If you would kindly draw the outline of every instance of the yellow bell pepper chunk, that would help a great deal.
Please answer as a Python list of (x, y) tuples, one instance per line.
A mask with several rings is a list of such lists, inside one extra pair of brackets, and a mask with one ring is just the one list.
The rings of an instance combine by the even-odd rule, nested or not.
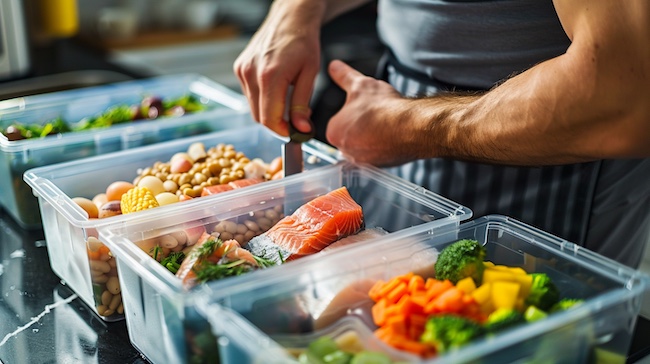
[(515, 276), (516, 280), (520, 285), (521, 287), (519, 297), (521, 298), (525, 298), (529, 295), (532, 284), (533, 276), (528, 274), (520, 275), (522, 274), (518, 274), (516, 275)]
[(508, 271), (496, 268), (486, 268), (484, 271), (482, 281), (485, 283), (490, 283), (499, 281), (514, 282), (516, 281), (515, 275), (514, 275)]
[(491, 296), (492, 283), (484, 283), (473, 291), (471, 295), (474, 299), (479, 305), (483, 305), (485, 303), (490, 300)]
[(528, 274), (523, 268), (519, 267), (509, 267), (509, 271), (514, 274), (517, 275), (526, 275)]
[(471, 293), (476, 289), (476, 285), (472, 277), (467, 277), (462, 279), (457, 282), (456, 287), (457, 288), (467, 294)]
[(520, 289), (520, 284), (515, 282), (501, 281), (497, 281), (492, 284), (491, 298), (495, 309), (504, 308), (513, 309), (516, 305)]

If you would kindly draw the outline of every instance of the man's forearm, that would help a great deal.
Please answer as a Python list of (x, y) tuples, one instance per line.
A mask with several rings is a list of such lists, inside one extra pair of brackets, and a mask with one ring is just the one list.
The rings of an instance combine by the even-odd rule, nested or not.
[(647, 79), (649, 68), (647, 59), (637, 54), (645, 50), (637, 44), (621, 44), (603, 35), (595, 39), (587, 37), (576, 39), (566, 54), (539, 64), (480, 96), (446, 96), (415, 101), (412, 106), (425, 121), (416, 127), (429, 132), (422, 133), (417, 145), (432, 146), (429, 151), (423, 148), (418, 154), (424, 157), (440, 156), (496, 163), (531, 165), (572, 163), (606, 158), (643, 157), (650, 155), (650, 117)]
[(303, 18), (303, 20), (311, 22), (315, 20), (320, 22), (312, 25), (321, 26), (342, 14), (354, 9), (362, 5), (370, 2), (372, 0), (277, 0), (272, 3), (271, 11), (274, 11), (274, 8), (283, 8), (285, 11), (290, 8), (290, 12)]

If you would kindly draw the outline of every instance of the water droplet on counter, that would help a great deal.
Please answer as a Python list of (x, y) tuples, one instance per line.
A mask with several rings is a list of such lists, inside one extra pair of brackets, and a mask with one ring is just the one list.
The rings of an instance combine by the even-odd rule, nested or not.
[(32, 328), (32, 332), (37, 333), (39, 332), (39, 329), (38, 328), (34, 328), (33, 330)]
[(23, 249), (18, 249), (16, 250), (10, 254), (10, 258), (21, 258), (25, 257), (25, 250)]
[(9, 287), (11, 291), (15, 290), (16, 286), (15, 288), (15, 285), (12, 285)]

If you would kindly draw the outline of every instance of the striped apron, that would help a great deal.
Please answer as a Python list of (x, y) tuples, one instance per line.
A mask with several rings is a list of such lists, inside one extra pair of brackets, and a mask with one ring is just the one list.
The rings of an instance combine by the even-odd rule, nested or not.
[[(507, 215), (578, 244), (584, 245), (588, 226), (591, 207), (601, 162), (595, 162), (554, 166), (530, 167), (505, 166), (466, 162), (448, 159), (437, 158), (415, 161), (398, 167), (386, 168), (390, 172), (470, 208), (476, 217), (491, 214)], [(430, 96), (442, 91), (473, 91), (477, 89), (453, 86), (432, 79), (397, 63), (393, 57), (386, 55), (380, 63), (378, 78), (386, 80), (404, 96), (413, 97)]]

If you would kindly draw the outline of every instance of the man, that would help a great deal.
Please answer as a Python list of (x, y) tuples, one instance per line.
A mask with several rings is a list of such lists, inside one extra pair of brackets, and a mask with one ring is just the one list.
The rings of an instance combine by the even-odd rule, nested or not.
[[(379, 0), (378, 32), (388, 51), (388, 62), (385, 68), (388, 83), (365, 76), (340, 61), (331, 62), (328, 69), (333, 80), (348, 94), (344, 107), (327, 123), (327, 139), (351, 160), (383, 166), (399, 166), (393, 172), (472, 209), (476, 216), (495, 213), (512, 216), (633, 267), (638, 265), (650, 233), (650, 51), (650, 3), (645, 0), (614, 2), (602, 0), (503, 0), (499, 1)], [(290, 109), (293, 124), (298, 130), (309, 131), (309, 103), (320, 60), (319, 30), (322, 24), (366, 1), (324, 0), (275, 0), (264, 23), (234, 65), (254, 118), (282, 136), (288, 134), (287, 122), (282, 119), (288, 86), (294, 86)]]

